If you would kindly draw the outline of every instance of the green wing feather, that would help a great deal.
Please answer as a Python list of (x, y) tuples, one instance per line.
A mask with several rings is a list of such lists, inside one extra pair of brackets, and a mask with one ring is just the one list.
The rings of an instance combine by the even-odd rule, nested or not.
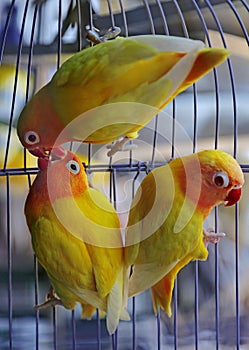
[[(55, 74), (53, 78), (53, 83), (59, 87), (70, 85), (84, 86), (93, 79), (103, 78), (108, 81), (112, 82), (113, 79), (117, 79), (126, 72), (131, 67), (130, 65), (140, 60), (156, 56), (157, 50), (150, 46), (136, 41), (129, 40), (122, 38), (117, 38), (117, 39), (83, 50), (74, 55), (65, 62)], [(128, 51), (130, 55), (126, 55)]]

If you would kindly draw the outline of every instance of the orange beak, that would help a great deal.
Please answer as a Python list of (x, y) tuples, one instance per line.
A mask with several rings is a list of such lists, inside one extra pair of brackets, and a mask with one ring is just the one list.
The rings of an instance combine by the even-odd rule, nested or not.
[(242, 192), (242, 186), (235, 186), (235, 187), (231, 189), (227, 196), (225, 200), (225, 206), (231, 206), (238, 202), (241, 196)]

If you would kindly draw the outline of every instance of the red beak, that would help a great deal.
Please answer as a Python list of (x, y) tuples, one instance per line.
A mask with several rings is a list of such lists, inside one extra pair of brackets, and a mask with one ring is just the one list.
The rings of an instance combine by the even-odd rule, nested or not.
[(231, 206), (238, 202), (241, 196), (242, 192), (242, 188), (241, 186), (237, 186), (230, 190), (230, 191), (227, 196), (225, 200), (225, 206)]
[(36, 157), (43, 158), (48, 158), (49, 156), (49, 152), (48, 152), (43, 148), (42, 148), (36, 147), (38, 148), (28, 149), (30, 153)]
[[(62, 159), (67, 155), (67, 151), (66, 151), (61, 147), (57, 147), (52, 149), (51, 149), (49, 153), (43, 152), (41, 150), (41, 156), (38, 157), (38, 166), (41, 171), (45, 170), (48, 168), (49, 162)], [(38, 152), (36, 152), (36, 155), (40, 153)], [(39, 150), (39, 148), (35, 149), (38, 150)]]

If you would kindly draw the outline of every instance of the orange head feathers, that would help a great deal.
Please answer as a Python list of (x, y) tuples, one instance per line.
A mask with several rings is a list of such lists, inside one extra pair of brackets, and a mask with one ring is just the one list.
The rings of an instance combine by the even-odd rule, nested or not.
[(81, 192), (88, 188), (88, 182), (86, 173), (84, 168), (80, 160), (73, 152), (67, 151), (66, 155), (62, 159), (51, 161), (47, 159), (41, 158), (38, 159), (38, 165), (41, 173), (37, 176), (47, 176), (47, 182), (50, 192), (50, 200), (71, 196), (77, 197)]
[(44, 203), (48, 203), (49, 205), (58, 199), (72, 196), (75, 197), (79, 196), (84, 190), (88, 188), (88, 182), (86, 173), (82, 164), (78, 157), (70, 151), (66, 151), (64, 158), (52, 161), (44, 158), (38, 158), (38, 166), (40, 171), (34, 181), (34, 185), (30, 189), (28, 203), (33, 203), (32, 207), (32, 216), (39, 217), (45, 209)]
[(243, 173), (237, 161), (230, 155), (219, 150), (205, 150), (186, 157), (176, 159), (170, 163), (174, 173), (174, 175), (178, 180), (179, 185), (184, 194), (193, 202), (197, 204), (197, 208), (203, 212), (206, 217), (213, 207), (224, 202), (226, 206), (230, 206), (236, 203), (240, 198), (242, 191), (242, 186), (244, 182), (244, 178)]

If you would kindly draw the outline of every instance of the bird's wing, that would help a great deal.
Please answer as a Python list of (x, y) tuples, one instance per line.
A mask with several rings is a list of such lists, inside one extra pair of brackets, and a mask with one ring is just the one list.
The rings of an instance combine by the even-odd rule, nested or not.
[[(76, 238), (59, 223), (44, 216), (40, 216), (36, 221), (32, 229), (32, 242), (34, 250), (40, 262), (50, 275), (55, 276), (59, 280), (64, 280), (64, 278), (70, 275), (74, 278), (72, 271), (75, 271), (77, 277), (79, 282), (81, 279), (85, 280), (85, 288), (94, 288), (94, 285), (92, 281), (92, 263), (85, 245), (83, 242)], [(80, 265), (80, 261), (84, 261), (84, 270)], [(81, 278), (79, 278), (78, 274), (82, 274)], [(65, 261), (65, 265), (61, 263)], [(71, 285), (75, 285), (73, 281)]]
[(82, 212), (87, 213), (87, 222), (85, 226), (86, 230), (90, 229), (91, 238), (91, 242), (86, 242), (86, 246), (92, 262), (94, 274), (96, 282), (96, 286), (100, 296), (105, 296), (109, 293), (117, 278), (123, 266), (123, 244), (121, 235), (119, 218), (113, 206), (102, 193), (92, 188), (88, 188), (77, 200), (78, 203)]
[(175, 36), (157, 35), (149, 35), (145, 34), (147, 35), (132, 36), (128, 39), (132, 40), (152, 46), (160, 52), (188, 52), (197, 47), (201, 49), (205, 47), (205, 45), (202, 41), (196, 40), (180, 37)]
[(158, 281), (163, 278), (163, 276), (169, 272), (176, 266), (179, 261), (175, 260), (170, 264), (167, 265), (167, 269), (160, 269), (160, 265), (157, 262), (148, 264), (143, 264), (135, 265), (134, 267), (134, 271), (130, 281), (129, 286), (128, 296), (130, 297), (140, 293), (146, 290), (152, 286)]
[(75, 197), (72, 196), (57, 200), (52, 203), (53, 209), (57, 218), (64, 227), (74, 236), (86, 244), (90, 244), (97, 247), (112, 248), (122, 247), (122, 241), (120, 229), (120, 224), (118, 216), (112, 204), (108, 200), (104, 194), (92, 188), (89, 188)]
[[(160, 177), (157, 176), (157, 172), (153, 171), (146, 176), (138, 189), (132, 202), (126, 232), (125, 259), (125, 265), (128, 270), (131, 265), (134, 265), (132, 269), (132, 275), (129, 282), (129, 288), (128, 295), (131, 296), (136, 294), (148, 288), (155, 283), (155, 280), (159, 280), (164, 271), (160, 267), (159, 256), (152, 257), (151, 255), (146, 256), (147, 253), (151, 252), (156, 241), (153, 237), (160, 227), (167, 216), (167, 213), (170, 208), (170, 202), (167, 201), (167, 196), (163, 196), (162, 191), (168, 187), (166, 186), (162, 186)], [(172, 268), (176, 262), (173, 262), (168, 268)], [(158, 275), (151, 273), (155, 270)], [(161, 203), (161, 199), (165, 199), (163, 204)], [(159, 192), (158, 193), (160, 187), (160, 196), (158, 196)], [(149, 239), (151, 243), (147, 243)], [(156, 246), (154, 250), (158, 250)], [(144, 258), (140, 258), (142, 254)], [(170, 188), (173, 188), (172, 183)], [(167, 179), (165, 183), (167, 186)], [(170, 194), (168, 198), (170, 201)], [(168, 179), (170, 183), (170, 177)]]
[(198, 240), (196, 246), (193, 251), (192, 251), (184, 257), (171, 269), (169, 271), (160, 281), (153, 285), (152, 290), (152, 296), (155, 315), (158, 311), (158, 307), (160, 307), (169, 315), (167, 316), (171, 316), (171, 309), (170, 305), (171, 303), (172, 293), (174, 286), (174, 282), (177, 275), (179, 271), (191, 261), (198, 260), (207, 260), (208, 252), (204, 244), (202, 235), (200, 235)]
[[(107, 312), (108, 311), (107, 300), (96, 288), (97, 282), (100, 290), (100, 283), (108, 286), (109, 293), (115, 283), (115, 277), (120, 276), (121, 268), (114, 273), (116, 266), (104, 266), (110, 257), (110, 263), (115, 262), (113, 255), (98, 255), (92, 250), (88, 251), (85, 244), (73, 236), (66, 230), (44, 217), (40, 217), (36, 222), (32, 230), (32, 241), (35, 252), (41, 264), (47, 272), (56, 291), (66, 308), (73, 308), (77, 301), (91, 304), (95, 307)], [(120, 296), (123, 296), (123, 289), (117, 291), (117, 286), (114, 287), (112, 293), (114, 300), (119, 300), (115, 294), (115, 289)], [(125, 317), (125, 313), (122, 309), (118, 315)], [(123, 287), (123, 280), (119, 282)], [(99, 265), (102, 259), (102, 266)], [(105, 293), (106, 286), (103, 286)], [(98, 265), (93, 267), (93, 264)]]
[[(147, 45), (153, 38), (145, 38), (129, 40), (128, 38), (120, 38), (85, 49), (76, 54), (62, 65), (48, 85), (49, 93), (53, 100), (62, 122), (66, 125), (74, 119), (67, 130), (74, 139), (100, 143), (108, 142), (124, 135), (134, 135), (170, 101), (176, 95), (185, 89), (194, 81), (211, 69), (217, 60), (217, 55), (200, 55), (205, 58), (198, 60), (200, 50), (204, 44), (198, 41), (173, 39), (176, 43), (176, 51), (173, 51), (172, 40), (164, 36), (155, 39), (155, 47)], [(200, 63), (195, 70), (195, 62)], [(170, 46), (167, 51), (167, 42)]]
[[(123, 94), (126, 86), (128, 86), (127, 92), (140, 85), (139, 80), (147, 81), (146, 76), (150, 77), (150, 82), (156, 79), (152, 77), (159, 72), (162, 77), (162, 66), (165, 74), (181, 59), (184, 53), (196, 52), (204, 48), (204, 43), (200, 41), (183, 38), (173, 37), (169, 37), (161, 35), (144, 35), (127, 38), (120, 38), (83, 50), (76, 54), (65, 62), (56, 73), (53, 78), (53, 82), (57, 87), (70, 86), (87, 86), (91, 80), (94, 86), (102, 86), (102, 80), (106, 88), (109, 82), (112, 86), (116, 86)], [(200, 69), (206, 72), (208, 68), (206, 64), (213, 66), (217, 63), (217, 55), (222, 57), (221, 50), (211, 52), (206, 60), (204, 67), (200, 64)], [(183, 75), (188, 74), (188, 67), (185, 65), (185, 71)], [(121, 95), (121, 93), (111, 93), (114, 95)], [(110, 92), (106, 91), (108, 97)], [(208, 54), (210, 49), (207, 49)]]
[(174, 191), (174, 180), (170, 168), (167, 166), (162, 166), (149, 173), (143, 180), (138, 189), (131, 204), (130, 209), (128, 222), (126, 230), (125, 255), (125, 262), (126, 266), (132, 265), (136, 261), (141, 244), (143, 244), (156, 233), (168, 217), (173, 204), (175, 194)]
[[(94, 142), (95, 139), (105, 141), (119, 137), (121, 128), (123, 136), (135, 133), (140, 129), (169, 102), (179, 93), (186, 89), (195, 81), (205, 74), (214, 66), (224, 60), (227, 56), (227, 51), (218, 49), (213, 51), (206, 49), (198, 52), (198, 46), (185, 55), (175, 52), (163, 53), (149, 59), (142, 59), (138, 62), (134, 63), (124, 75), (120, 75), (120, 79), (118, 83), (113, 80), (112, 93), (106, 96), (101, 102), (104, 103), (96, 108), (88, 110), (82, 114), (76, 123), (71, 124), (73, 129), (69, 132), (77, 139), (84, 139)], [(80, 126), (83, 123), (88, 126), (83, 135)], [(160, 74), (154, 71), (154, 66), (159, 67)], [(116, 87), (119, 86), (122, 81), (121, 87), (115, 92)], [(110, 89), (103, 88), (104, 93)], [(143, 77), (143, 81), (139, 81), (139, 77)], [(132, 85), (130, 79), (131, 75), (133, 79)], [(102, 91), (98, 96), (103, 96)]]
[[(157, 52), (157, 50), (145, 44), (121, 38), (114, 39), (116, 40), (106, 42), (100, 45), (85, 49), (74, 55), (65, 62), (55, 74), (52, 81), (59, 87), (70, 85), (86, 86), (91, 81), (97, 79), (99, 84), (101, 85), (101, 78), (108, 82), (119, 78), (129, 70), (132, 66), (135, 63), (139, 60), (153, 57)], [(126, 55), (128, 51), (130, 55)]]
[[(144, 179), (137, 192), (132, 203), (127, 227), (126, 236), (125, 261), (127, 267), (134, 264), (133, 271), (129, 285), (129, 296), (134, 295), (150, 287), (156, 283), (161, 279), (181, 261), (188, 254), (194, 251), (202, 237), (202, 216), (197, 214), (189, 201), (187, 206), (185, 196), (180, 188), (177, 180), (169, 164), (155, 169)], [(179, 227), (179, 231), (175, 229)], [(192, 257), (195, 257), (193, 252)]]
[[(197, 56), (193, 65), (184, 79), (171, 96), (164, 106), (180, 93), (185, 90), (195, 82), (208, 73), (216, 66), (217, 66), (227, 59), (230, 54), (226, 49), (214, 48), (204, 48), (199, 51)], [(175, 72), (170, 72), (173, 73)]]
[[(61, 289), (56, 291), (62, 300), (68, 298), (67, 293), (67, 289), (72, 290), (78, 295), (83, 293), (83, 290), (88, 290), (87, 294), (91, 295), (93, 291), (96, 291), (95, 280), (93, 273), (93, 268), (91, 258), (84, 242), (75, 237), (69, 232), (59, 223), (55, 220), (50, 220), (43, 216), (38, 218), (32, 228), (32, 242), (35, 253), (39, 261), (47, 272), (52, 281), (59, 285)], [(90, 303), (89, 298), (85, 300)], [(92, 294), (95, 296), (96, 292)]]
[(91, 261), (97, 290), (102, 298), (109, 293), (122, 266), (123, 262), (123, 246), (120, 228), (120, 224), (118, 216), (113, 206), (102, 193), (92, 188), (89, 188), (76, 197), (70, 197), (57, 200), (53, 204), (53, 208), (60, 222), (65, 228), (70, 235), (79, 240), (79, 244), (84, 244)]

